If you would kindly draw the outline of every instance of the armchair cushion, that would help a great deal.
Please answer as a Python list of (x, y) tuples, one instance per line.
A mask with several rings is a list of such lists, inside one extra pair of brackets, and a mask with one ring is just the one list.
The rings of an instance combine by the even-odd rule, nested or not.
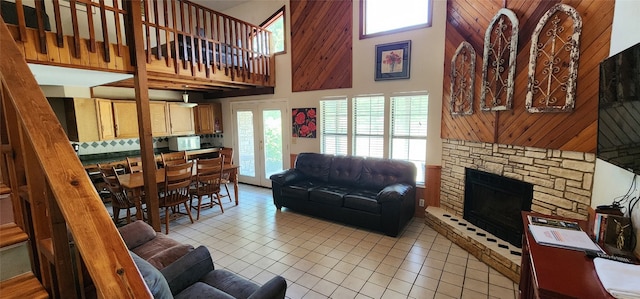
[(118, 229), (125, 243), (129, 249), (135, 248), (140, 246), (152, 240), (156, 237), (156, 233), (154, 229), (143, 221), (139, 220), (124, 226)]
[(204, 276), (215, 268), (208, 249), (204, 246), (199, 246), (199, 247), (185, 255), (161, 270), (169, 285), (172, 294), (176, 295), (197, 282)]

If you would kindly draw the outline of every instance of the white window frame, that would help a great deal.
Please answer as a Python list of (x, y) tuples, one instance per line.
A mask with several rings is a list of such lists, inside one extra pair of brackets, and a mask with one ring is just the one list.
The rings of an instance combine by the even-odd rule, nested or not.
[[(367, 1), (376, 1), (376, 3), (380, 3), (386, 6), (390, 6), (392, 7), (384, 12), (387, 13), (396, 13), (401, 16), (407, 12), (402, 9), (413, 9), (413, 6), (404, 4), (407, 1), (421, 1), (419, 0), (398, 0), (394, 1), (382, 0), (359, 0), (359, 38), (362, 39), (380, 36), (418, 29), (430, 27), (432, 26), (433, 14), (433, 0), (424, 0), (427, 7), (427, 20), (423, 23), (399, 27), (396, 28), (378, 32), (367, 32), (367, 22), (376, 22), (376, 17), (367, 15)], [(377, 20), (379, 22), (382, 20)]]
[[(324, 99), (320, 101), (320, 129), (321, 153), (327, 154), (346, 155), (350, 152), (349, 147), (349, 121), (350, 117), (349, 102), (345, 96), (340, 98)], [(331, 148), (327, 148), (327, 139), (332, 139), (336, 140), (343, 139), (345, 147), (344, 150), (340, 150), (339, 141), (335, 143), (335, 147)], [(334, 118), (328, 120), (327, 114), (339, 114)]]

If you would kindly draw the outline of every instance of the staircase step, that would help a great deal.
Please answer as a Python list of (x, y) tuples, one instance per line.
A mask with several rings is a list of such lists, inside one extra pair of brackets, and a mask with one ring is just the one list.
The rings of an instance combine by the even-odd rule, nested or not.
[(35, 276), (30, 272), (12, 278), (4, 281), (0, 282), (0, 294), (2, 294), (2, 298), (32, 298), (36, 299), (45, 298), (49, 298), (49, 295), (45, 289)]
[(28, 235), (18, 226), (14, 223), (8, 223), (0, 225), (0, 248), (9, 246), (23, 242), (27, 241)]

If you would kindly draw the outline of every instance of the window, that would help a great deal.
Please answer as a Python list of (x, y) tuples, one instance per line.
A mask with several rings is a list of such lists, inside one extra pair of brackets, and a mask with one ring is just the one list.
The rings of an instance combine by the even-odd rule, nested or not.
[(325, 154), (348, 155), (348, 118), (347, 99), (324, 100), (320, 101), (320, 114), (321, 120), (320, 124), (321, 152)]
[(416, 96), (401, 96), (391, 97), (391, 131), (390, 142), (391, 146), (390, 153), (390, 158), (410, 161), (416, 165), (417, 171), (416, 183), (424, 183), (425, 179), (426, 149), (428, 102), (428, 96), (424, 95), (418, 95)]
[(285, 8), (284, 6), (281, 8), (264, 22), (260, 26), (265, 28), (271, 32), (271, 39), (273, 47), (273, 54), (285, 53)]
[(431, 26), (432, 12), (432, 0), (396, 0), (392, 1), (384, 0), (360, 0), (360, 39), (388, 34), (408, 30), (427, 27)]
[(346, 155), (381, 158), (388, 158), (409, 161), (417, 167), (416, 183), (424, 185), (427, 148), (428, 95), (423, 92), (413, 92), (400, 95), (387, 96), (379, 95), (371, 96), (367, 95), (350, 98), (321, 99), (319, 116), (321, 153), (327, 154)]
[(354, 145), (353, 153), (357, 156), (363, 156), (384, 158), (384, 144), (385, 98), (382, 96), (374, 96), (372, 97), (358, 97), (353, 100), (353, 117)]

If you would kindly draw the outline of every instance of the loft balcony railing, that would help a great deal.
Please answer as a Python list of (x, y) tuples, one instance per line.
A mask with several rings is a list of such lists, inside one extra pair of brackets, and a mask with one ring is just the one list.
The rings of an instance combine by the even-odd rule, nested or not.
[[(184, 0), (157, 0), (131, 1), (135, 6), (140, 2), (142, 14), (138, 16), (129, 15), (126, 7), (130, 1), (122, 0), (15, 0), (15, 3), (2, 0), (2, 15), (27, 62), (123, 73), (134, 73), (134, 50), (129, 48), (132, 30), (141, 30), (144, 38), (144, 44), (150, 88), (191, 89), (234, 89), (256, 87), (273, 87), (275, 82), (273, 57), (270, 48), (270, 32), (263, 28)], [(112, 85), (133, 87), (133, 78)], [(134, 28), (130, 18), (142, 19), (142, 28)]]

